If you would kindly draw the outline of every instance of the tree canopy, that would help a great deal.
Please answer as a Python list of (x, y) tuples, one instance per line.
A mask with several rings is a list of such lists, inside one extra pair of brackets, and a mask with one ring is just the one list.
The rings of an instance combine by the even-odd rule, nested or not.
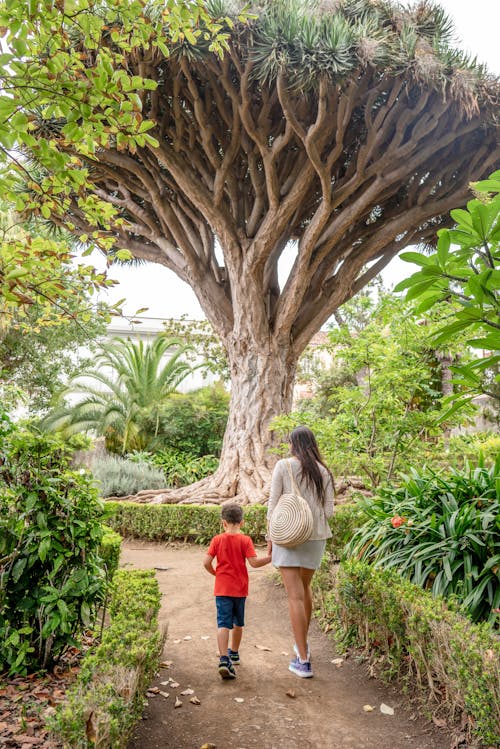
[[(43, 214), (111, 254), (127, 251), (135, 257), (163, 264), (191, 285), (227, 351), (232, 379), (230, 417), (214, 491), (205, 496), (263, 499), (272, 461), (268, 427), (272, 416), (289, 409), (298, 357), (319, 327), (408, 244), (433, 242), (437, 228), (449, 225), (449, 210), (465, 203), (468, 181), (485, 176), (498, 158), (497, 124), (499, 83), (480, 66), (453, 47), (452, 24), (438, 5), (422, 0), (410, 8), (385, 0), (278, 0), (241, 4), (237, 2), (175, 3), (74, 0), (41, 20), (39, 11), (23, 21), (13, 1), (5, 4), (8, 24), (2, 100), (11, 134), (1, 135), (6, 151), (18, 144), (39, 167), (36, 173), (22, 157), (15, 159), (6, 183), (20, 211)], [(285, 283), (278, 278), (278, 265), (286, 246), (293, 246), (294, 261)]]

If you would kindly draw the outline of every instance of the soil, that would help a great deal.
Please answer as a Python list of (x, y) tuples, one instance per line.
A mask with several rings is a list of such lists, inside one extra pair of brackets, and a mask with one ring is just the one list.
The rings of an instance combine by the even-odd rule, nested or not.
[[(154, 685), (170, 696), (148, 696), (143, 720), (138, 724), (127, 749), (152, 749), (156, 748), (199, 749), (206, 744), (217, 749), (404, 749), (449, 749), (452, 735), (419, 717), (401, 692), (370, 678), (365, 664), (353, 658), (344, 659), (339, 667), (331, 662), (339, 656), (327, 635), (313, 622), (310, 634), (314, 679), (299, 679), (287, 670), (293, 646), (284, 591), (277, 581), (272, 566), (250, 570), (250, 594), (247, 601), (245, 629), (236, 679), (224, 681), (218, 675), (213, 579), (202, 567), (204, 548), (185, 545), (177, 546), (128, 541), (122, 546), (122, 565), (141, 568), (155, 568), (163, 597), (161, 621), (168, 621), (168, 635), (163, 656), (169, 665), (161, 669)], [(383, 715), (379, 709), (382, 702), (394, 709), (394, 715)], [(163, 683), (170, 679), (180, 685), (175, 688)], [(177, 696), (182, 702), (182, 707), (173, 707)], [(197, 697), (202, 704), (191, 704), (191, 697)], [(364, 705), (372, 705), (373, 712), (364, 712)], [(193, 689), (193, 694), (181, 696), (185, 689)]]

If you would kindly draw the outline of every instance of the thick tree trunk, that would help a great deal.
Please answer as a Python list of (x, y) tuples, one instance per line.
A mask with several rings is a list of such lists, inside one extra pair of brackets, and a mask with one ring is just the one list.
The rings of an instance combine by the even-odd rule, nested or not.
[(265, 340), (257, 341), (254, 330), (252, 335), (234, 335), (227, 346), (231, 370), (231, 393), (228, 422), (223, 443), (219, 467), (215, 474), (189, 486), (173, 490), (160, 490), (144, 491), (128, 499), (144, 502), (173, 503), (220, 503), (230, 500), (243, 504), (267, 502), (271, 470), (278, 457), (269, 450), (280, 443), (269, 430), (269, 425), (274, 416), (290, 411), (297, 360), (290, 347), (268, 336)]

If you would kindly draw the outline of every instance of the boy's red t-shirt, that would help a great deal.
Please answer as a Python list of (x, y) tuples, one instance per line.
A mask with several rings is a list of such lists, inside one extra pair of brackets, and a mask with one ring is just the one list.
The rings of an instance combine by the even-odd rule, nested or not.
[(246, 597), (248, 593), (248, 572), (245, 559), (257, 556), (251, 538), (241, 533), (223, 533), (213, 537), (208, 550), (208, 554), (217, 559), (214, 591), (214, 595), (221, 596)]

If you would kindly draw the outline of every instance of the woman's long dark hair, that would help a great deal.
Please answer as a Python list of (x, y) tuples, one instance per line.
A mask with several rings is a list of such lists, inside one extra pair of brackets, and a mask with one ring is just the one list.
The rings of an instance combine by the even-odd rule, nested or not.
[(325, 486), (318, 462), (326, 469), (334, 487), (333, 477), (330, 471), (325, 464), (321, 456), (314, 434), (308, 427), (302, 426), (298, 426), (292, 431), (290, 436), (291, 452), (300, 462), (301, 466), (301, 476), (315, 493), (321, 504), (324, 505), (325, 499)]

